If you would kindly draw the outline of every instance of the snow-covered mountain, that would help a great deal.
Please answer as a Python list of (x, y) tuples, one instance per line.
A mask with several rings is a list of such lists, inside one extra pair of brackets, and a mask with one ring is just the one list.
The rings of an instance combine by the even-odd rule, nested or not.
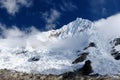
[[(8, 69), (20, 71), (33, 73), (50, 74), (60, 74), (69, 71), (73, 71), (83, 66), (85, 61), (87, 60), (91, 60), (94, 73), (98, 73), (103, 75), (108, 74), (116, 74), (120, 73), (120, 63), (119, 59), (120, 43), (119, 37), (120, 39), (119, 33), (120, 31), (119, 26), (115, 26), (116, 22), (111, 24), (113, 26), (103, 26), (111, 22), (111, 18), (108, 18), (108, 21), (102, 20), (96, 22), (92, 22), (88, 20), (79, 18), (78, 17), (75, 21), (71, 22), (68, 24), (59, 29), (55, 30), (51, 30), (46, 32), (42, 32), (35, 30), (29, 34), (26, 35), (25, 33), (16, 28), (12, 29), (2, 29), (3, 31), (2, 36), (4, 36), (4, 38), (1, 37), (0, 42), (0, 69)], [(88, 53), (87, 57), (81, 62), (74, 64), (72, 64), (74, 60), (81, 56), (84, 53)], [(96, 47), (89, 47), (90, 43), (94, 43)], [(118, 19), (117, 23), (120, 22)]]

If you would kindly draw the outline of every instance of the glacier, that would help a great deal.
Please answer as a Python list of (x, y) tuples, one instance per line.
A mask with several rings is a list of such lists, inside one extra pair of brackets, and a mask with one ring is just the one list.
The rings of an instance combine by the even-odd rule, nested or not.
[[(72, 64), (73, 61), (83, 52), (87, 52), (89, 53), (86, 60), (91, 60), (94, 73), (98, 73), (102, 75), (106, 75), (107, 74), (109, 75), (116, 74), (120, 73), (120, 62), (119, 60), (115, 60), (113, 56), (111, 54), (112, 44), (111, 46), (110, 41), (114, 40), (116, 38), (120, 37), (119, 35), (120, 31), (120, 26), (116, 24), (120, 23), (119, 17), (120, 15), (119, 14), (112, 17), (107, 18), (107, 20), (103, 19), (102, 19), (98, 21), (92, 22), (86, 19), (78, 18), (72, 22), (68, 23), (70, 24), (65, 25), (59, 29), (55, 30), (52, 30), (44, 32), (39, 31), (35, 29), (30, 33), (28, 34), (19, 30), (19, 29), (15, 27), (12, 29), (5, 29), (4, 26), (0, 25), (1, 30), (2, 28), (2, 33), (0, 39), (0, 69), (7, 69), (30, 73), (51, 74), (58, 75), (69, 71), (73, 71), (83, 66), (85, 61), (76, 64)], [(82, 50), (87, 46), (88, 46), (90, 42), (94, 42), (96, 45), (96, 47), (91, 47), (85, 50)], [(117, 50), (120, 51), (120, 46), (116, 46)]]

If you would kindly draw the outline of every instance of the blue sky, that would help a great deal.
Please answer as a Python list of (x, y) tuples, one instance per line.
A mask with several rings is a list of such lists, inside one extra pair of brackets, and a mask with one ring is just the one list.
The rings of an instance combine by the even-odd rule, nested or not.
[(45, 30), (56, 29), (61, 27), (66, 24), (74, 20), (78, 17), (79, 17), (93, 21), (99, 20), (99, 19), (108, 17), (112, 15), (116, 14), (120, 12), (120, 8), (119, 3), (120, 5), (120, 0), (0, 0), (0, 23), (2, 24), (4, 24), (8, 27), (10, 27), (14, 25), (19, 27), (21, 29), (29, 28), (29, 27), (33, 26), (40, 30)]

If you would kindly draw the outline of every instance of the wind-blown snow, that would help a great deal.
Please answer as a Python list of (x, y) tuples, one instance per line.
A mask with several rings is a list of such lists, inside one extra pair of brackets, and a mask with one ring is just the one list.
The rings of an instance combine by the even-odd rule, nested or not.
[[(120, 14), (117, 14), (117, 15), (110, 17), (106, 19), (102, 19), (98, 21), (94, 22), (89, 21), (84, 19), (78, 18), (74, 21), (68, 24), (57, 30), (53, 30), (45, 32), (41, 32), (34, 28), (31, 29), (29, 33), (20, 30), (16, 27), (15, 26), (11, 29), (9, 29), (5, 28), (5, 25), (0, 25), (1, 30), (0, 47), (0, 69), (4, 69), (5, 68), (13, 70), (21, 71), (31, 73), (52, 74), (57, 74), (57, 75), (68, 71), (72, 71), (83, 66), (84, 62), (76, 64), (72, 64), (72, 63), (78, 56), (81, 53), (85, 47), (87, 47), (90, 42), (94, 42), (96, 44), (96, 48), (92, 47), (84, 51), (89, 52), (89, 54), (87, 58), (88, 59), (92, 61), (92, 65), (94, 72), (95, 73), (104, 74), (102, 75), (109, 74), (116, 74), (120, 72), (120, 62), (119, 60), (115, 60), (113, 56), (110, 55), (111, 47), (110, 41), (114, 39), (115, 38), (119, 37), (120, 27)], [(120, 48), (118, 45), (117, 50), (120, 50)], [(78, 50), (81, 51), (81, 52), (77, 52)], [(33, 60), (35, 57), (36, 61)]]

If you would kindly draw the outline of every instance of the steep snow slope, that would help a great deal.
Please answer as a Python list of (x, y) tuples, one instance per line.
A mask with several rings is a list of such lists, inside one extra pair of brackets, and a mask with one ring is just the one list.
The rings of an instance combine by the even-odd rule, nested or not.
[[(26, 35), (25, 33), (16, 28), (12, 29), (2, 29), (3, 31), (2, 37), (5, 37), (0, 39), (0, 69), (8, 68), (7, 69), (33, 73), (50, 74), (60, 74), (68, 71), (72, 71), (83, 66), (84, 62), (83, 62), (76, 64), (72, 64), (72, 63), (78, 56), (84, 52), (88, 52), (89, 53), (86, 60), (88, 60), (88, 59), (92, 61), (92, 65), (94, 72), (95, 73), (104, 74), (102, 75), (109, 74), (115, 74), (119, 73), (120, 69), (120, 62), (119, 60), (115, 60), (113, 56), (111, 54), (112, 45), (110, 43), (113, 39), (119, 37), (119, 33), (120, 31), (119, 26), (113, 26), (117, 23), (115, 22), (113, 23), (112, 23), (110, 27), (104, 25), (111, 23), (111, 22), (114, 18), (115, 17), (111, 18), (111, 17), (106, 20), (101, 20), (96, 22), (92, 22), (84, 19), (78, 18), (74, 21), (68, 24), (57, 30), (53, 30), (46, 32), (40, 32), (36, 30), (35, 30), (29, 34)], [(83, 49), (88, 46), (90, 42), (94, 42), (96, 45), (96, 47), (91, 47), (84, 50)], [(116, 50), (120, 50), (118, 46)], [(117, 22), (119, 24), (120, 20), (119, 19)], [(113, 31), (113, 29), (118, 31)]]

